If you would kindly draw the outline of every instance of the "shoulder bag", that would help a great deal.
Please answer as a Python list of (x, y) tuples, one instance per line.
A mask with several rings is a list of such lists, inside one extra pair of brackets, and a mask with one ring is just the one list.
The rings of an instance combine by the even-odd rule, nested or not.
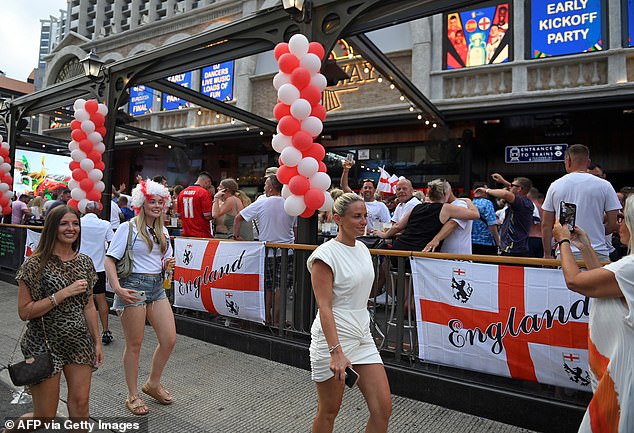
[(121, 279), (129, 276), (132, 272), (133, 257), (132, 256), (132, 224), (130, 220), (128, 223), (128, 229), (129, 231), (127, 239), (126, 248), (123, 255), (120, 260), (116, 264), (116, 268), (117, 276)]

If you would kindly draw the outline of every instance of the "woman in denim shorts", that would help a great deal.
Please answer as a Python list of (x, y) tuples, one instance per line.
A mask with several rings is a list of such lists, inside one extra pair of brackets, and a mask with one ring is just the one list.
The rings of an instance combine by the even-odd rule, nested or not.
[[(158, 344), (153, 356), (149, 377), (142, 387), (142, 391), (162, 404), (167, 405), (172, 403), (172, 396), (161, 384), (162, 373), (175, 345), (176, 335), (174, 317), (163, 287), (163, 273), (167, 266), (173, 266), (174, 260), (168, 232), (164, 225), (164, 214), (170, 203), (170, 195), (166, 187), (149, 179), (139, 183), (132, 193), (132, 205), (137, 215), (126, 224), (122, 224), (116, 232), (106, 255), (105, 267), (108, 280), (115, 293), (113, 308), (117, 311), (120, 317), (125, 338), (125, 349), (123, 359), (123, 366), (128, 389), (126, 406), (133, 415), (146, 415), (149, 409), (138, 393), (138, 366), (146, 319), (150, 322), (157, 336)], [(121, 259), (126, 251), (129, 230), (132, 230), (131, 247), (133, 260), (132, 273), (127, 277), (118, 279), (116, 271), (116, 262)]]

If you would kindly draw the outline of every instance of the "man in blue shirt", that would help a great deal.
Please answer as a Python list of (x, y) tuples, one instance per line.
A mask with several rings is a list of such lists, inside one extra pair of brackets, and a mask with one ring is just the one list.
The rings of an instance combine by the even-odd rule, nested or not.
[(475, 190), (473, 203), (477, 207), (480, 214), (480, 219), (473, 221), (471, 236), (472, 242), (472, 254), (494, 255), (498, 255), (498, 247), (501, 246), (494, 206), (481, 188), (486, 188), (486, 184), (482, 183), (475, 183), (473, 189)]

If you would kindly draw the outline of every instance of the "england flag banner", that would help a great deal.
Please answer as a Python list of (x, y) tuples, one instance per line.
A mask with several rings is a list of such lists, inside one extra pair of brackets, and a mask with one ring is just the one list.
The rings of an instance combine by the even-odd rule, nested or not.
[(264, 298), (264, 242), (236, 242), (181, 238), (176, 237), (174, 245), (176, 263), (174, 271), (174, 306), (201, 311), (263, 323), (265, 319)]
[(33, 231), (34, 230), (27, 229), (26, 234), (25, 251), (24, 255), (25, 259), (31, 256), (39, 243), (41, 237), (41, 233)]
[(497, 375), (583, 390), (591, 391), (588, 361), (587, 340), (590, 299), (567, 289), (561, 270), (484, 264), (413, 257), (411, 261), (420, 357), (424, 361), (448, 365)]

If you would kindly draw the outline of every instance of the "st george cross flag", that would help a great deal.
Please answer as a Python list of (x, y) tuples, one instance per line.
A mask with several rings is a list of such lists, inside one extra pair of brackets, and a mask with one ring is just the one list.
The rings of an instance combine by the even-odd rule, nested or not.
[(25, 252), (24, 257), (26, 258), (31, 256), (39, 243), (41, 237), (41, 233), (33, 231), (34, 230), (27, 229), (26, 233)]
[(392, 194), (396, 194), (396, 186), (400, 178), (394, 174), (392, 174), (389, 179), (390, 187), (390, 193)]
[(411, 258), (420, 358), (424, 360), (502, 376), (591, 391), (587, 349), (588, 320), (590, 299), (567, 289), (561, 270), (495, 265), (421, 258)]
[(380, 171), (380, 174), (379, 183), (376, 189), (378, 193), (379, 192), (390, 194), (391, 192), (390, 177), (389, 173), (385, 171), (382, 167), (379, 167)]
[(196, 310), (263, 323), (265, 318), (264, 311), (264, 242), (237, 242), (181, 238), (176, 238), (174, 244), (176, 264), (174, 271), (174, 306)]

